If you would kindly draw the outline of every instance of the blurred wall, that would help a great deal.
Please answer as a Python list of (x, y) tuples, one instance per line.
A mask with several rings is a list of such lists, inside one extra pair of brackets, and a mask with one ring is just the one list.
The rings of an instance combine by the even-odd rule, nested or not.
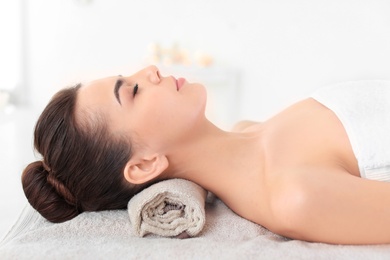
[(40, 109), (59, 88), (77, 82), (110, 75), (129, 74), (145, 65), (145, 56), (151, 43), (156, 42), (167, 47), (176, 44), (193, 52), (201, 50), (213, 56), (215, 66), (238, 70), (240, 74), (238, 102), (239, 118), (263, 120), (290, 103), (306, 96), (317, 87), (344, 80), (374, 79), (390, 79), (390, 0), (335, 0), (321, 1), (299, 0), (190, 0), (83, 0), (35, 0), (26, 2), (28, 71), (26, 80), (31, 91), (31, 104)]

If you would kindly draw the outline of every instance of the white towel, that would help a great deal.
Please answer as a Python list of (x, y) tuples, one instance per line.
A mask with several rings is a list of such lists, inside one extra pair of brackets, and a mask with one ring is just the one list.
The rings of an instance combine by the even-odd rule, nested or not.
[(380, 80), (365, 80), (359, 81), (345, 82), (322, 88), (315, 92), (312, 97), (333, 111), (342, 123), (348, 135), (353, 150), (358, 162), (361, 177), (381, 181), (390, 181), (390, 140), (389, 136), (390, 126), (390, 81)]
[(174, 237), (185, 233), (189, 236), (193, 237), (199, 234), (203, 229), (205, 222), (205, 203), (207, 192), (200, 186), (192, 182), (181, 179), (172, 179), (157, 183), (145, 189), (133, 197), (128, 204), (128, 211), (133, 232), (138, 236), (142, 237), (148, 234), (154, 234), (166, 237)]
[(0, 245), (0, 259), (34, 260), (49, 259), (67, 260), (72, 259), (94, 260), (99, 259), (165, 259), (169, 260), (176, 259), (309, 259), (323, 260), (331, 259), (344, 260), (390, 259), (390, 245), (347, 246), (343, 245), (331, 245), (320, 243), (313, 243), (296, 240), (290, 240), (274, 234), (259, 225), (242, 218), (235, 214), (221, 200), (217, 199), (212, 203), (205, 203), (207, 221), (202, 231), (195, 239), (173, 239), (157, 236), (139, 237), (133, 234), (127, 210), (120, 210), (93, 212), (85, 212), (71, 220), (57, 224), (48, 222), (28, 204), (17, 222)]

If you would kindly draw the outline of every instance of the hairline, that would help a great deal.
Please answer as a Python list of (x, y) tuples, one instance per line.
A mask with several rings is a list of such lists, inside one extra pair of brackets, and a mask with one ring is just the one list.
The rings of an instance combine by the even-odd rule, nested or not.
[(90, 108), (92, 107), (81, 108), (79, 101), (79, 91), (83, 84), (80, 83), (76, 85), (74, 114), (75, 124), (78, 129), (85, 134), (103, 133), (104, 132), (107, 136), (107, 138), (112, 138), (112, 141), (126, 141), (128, 144), (133, 146), (132, 141), (133, 140), (129, 140), (128, 135), (124, 132), (114, 132), (109, 128), (110, 120), (105, 111), (99, 108)]

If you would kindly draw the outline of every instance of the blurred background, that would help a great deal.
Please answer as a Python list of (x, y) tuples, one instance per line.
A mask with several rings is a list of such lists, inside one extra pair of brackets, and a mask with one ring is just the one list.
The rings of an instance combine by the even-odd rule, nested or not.
[(20, 176), (23, 168), (38, 157), (33, 153), (32, 140), (33, 126), (40, 112), (55, 92), (66, 86), (102, 77), (121, 74), (129, 75), (149, 64), (156, 64), (164, 75), (183, 76), (190, 80), (204, 83), (208, 90), (208, 117), (222, 128), (229, 129), (236, 120), (245, 119), (262, 121), (291, 103), (305, 97), (318, 87), (342, 81), (370, 79), (390, 79), (390, 2), (386, 0), (335, 0), (321, 1), (299, 0), (163, 0), (5, 0), (0, 2), (0, 198), (0, 236), (4, 235), (16, 220), (26, 201), (20, 185)]

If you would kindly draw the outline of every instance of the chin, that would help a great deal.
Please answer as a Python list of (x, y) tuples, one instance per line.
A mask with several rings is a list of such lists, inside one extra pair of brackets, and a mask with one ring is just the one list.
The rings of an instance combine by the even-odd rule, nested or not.
[(207, 99), (207, 90), (205, 86), (201, 84), (197, 83), (196, 82), (196, 87), (198, 87), (200, 91), (199, 91), (202, 96), (206, 103)]
[(201, 101), (203, 102), (202, 107), (202, 113), (205, 114), (205, 111), (207, 103), (207, 92), (206, 88), (202, 85), (200, 85), (203, 91), (202, 92)]

